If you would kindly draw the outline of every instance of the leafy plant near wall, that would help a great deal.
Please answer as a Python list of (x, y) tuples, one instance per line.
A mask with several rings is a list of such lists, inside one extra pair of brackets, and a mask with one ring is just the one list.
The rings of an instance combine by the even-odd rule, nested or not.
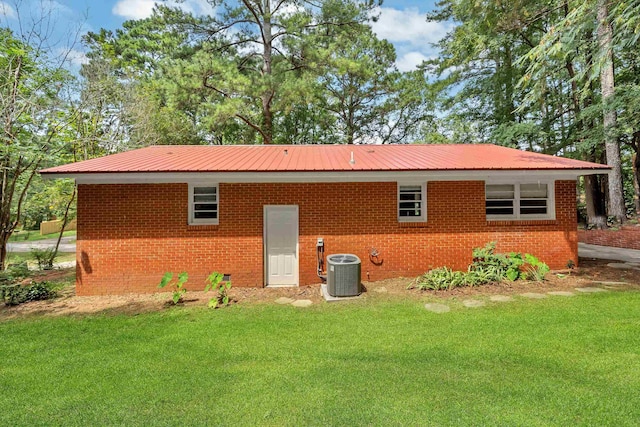
[(525, 260), (528, 266), (527, 267), (528, 277), (532, 280), (539, 282), (543, 281), (545, 276), (550, 270), (547, 264), (541, 261), (536, 257), (530, 254), (525, 254)]
[[(178, 279), (173, 285), (174, 289), (173, 292), (172, 301), (174, 305), (179, 304), (182, 300), (184, 295), (187, 291), (185, 285), (188, 279), (188, 275), (186, 272), (178, 273)], [(162, 278), (158, 288), (164, 288), (172, 282), (173, 277), (173, 273), (167, 271)]]
[(0, 299), (7, 305), (18, 305), (26, 302), (51, 299), (58, 295), (52, 283), (44, 281), (45, 282), (32, 282), (31, 284), (24, 286), (15, 283), (13, 284), (0, 285)]
[(224, 280), (224, 276), (222, 273), (212, 272), (207, 279), (207, 284), (205, 287), (204, 291), (207, 292), (210, 290), (216, 290), (219, 294), (215, 297), (210, 299), (208, 305), (210, 308), (214, 308), (223, 307), (229, 305), (229, 301), (228, 291), (231, 289), (232, 285), (230, 280), (225, 282)]
[(408, 288), (417, 288), (421, 290), (448, 290), (456, 287), (471, 286), (477, 286), (507, 280), (513, 281), (530, 279), (541, 282), (550, 270), (546, 264), (531, 254), (522, 254), (513, 252), (506, 254), (495, 253), (496, 242), (491, 242), (480, 248), (474, 248), (473, 253), (473, 261), (466, 272), (454, 271), (446, 267), (437, 268), (425, 273), (409, 284)]
[(525, 262), (521, 254), (513, 252), (506, 254), (495, 253), (496, 242), (490, 242), (481, 248), (475, 248), (473, 251), (473, 262), (470, 267), (470, 270), (483, 271), (487, 274), (492, 277), (493, 281), (500, 281), (506, 278), (512, 281), (515, 281), (521, 278), (524, 279), (521, 268)]

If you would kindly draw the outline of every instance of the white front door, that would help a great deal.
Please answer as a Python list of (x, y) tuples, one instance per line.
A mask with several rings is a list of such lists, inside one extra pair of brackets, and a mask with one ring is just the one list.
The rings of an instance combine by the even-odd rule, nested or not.
[(266, 286), (281, 285), (294, 286), (298, 285), (298, 205), (269, 205), (264, 207), (264, 241)]

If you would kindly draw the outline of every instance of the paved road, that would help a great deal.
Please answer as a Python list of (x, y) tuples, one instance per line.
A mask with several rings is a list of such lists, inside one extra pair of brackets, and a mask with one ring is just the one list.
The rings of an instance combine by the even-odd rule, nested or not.
[[(29, 252), (33, 249), (46, 249), (55, 247), (57, 239), (53, 238), (51, 239), (47, 239), (29, 242), (11, 242), (7, 244), (8, 252), (22, 252), (24, 253)], [(76, 252), (75, 236), (62, 237), (58, 252)]]
[(640, 250), (593, 245), (584, 243), (578, 243), (578, 252), (580, 257), (610, 260), (614, 260), (633, 263), (640, 263)]

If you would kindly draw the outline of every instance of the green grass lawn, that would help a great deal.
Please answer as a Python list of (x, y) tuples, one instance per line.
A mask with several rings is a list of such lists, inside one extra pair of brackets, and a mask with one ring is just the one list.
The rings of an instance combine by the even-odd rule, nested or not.
[[(9, 252), (7, 255), (7, 264), (18, 263), (26, 260), (32, 263), (35, 263), (35, 260), (32, 254), (28, 252)], [(55, 259), (55, 262), (61, 262), (72, 261), (76, 259), (76, 252), (59, 252)]]
[(348, 425), (517, 425), (532, 426), (555, 425), (636, 426), (640, 420), (640, 291), (628, 291), (550, 298), (538, 301), (524, 300), (472, 309), (456, 307), (448, 314), (428, 313), (418, 301), (365, 301), (343, 304), (319, 304), (306, 309), (266, 304), (239, 305), (219, 310), (173, 307), (161, 312), (136, 315), (103, 314), (90, 316), (34, 317), (0, 323), (1, 348), (0, 383), (0, 425)]
[[(53, 238), (57, 238), (60, 233), (54, 233), (45, 235), (41, 235), (38, 230), (22, 230), (20, 231), (15, 231), (9, 239), (9, 242), (22, 242), (35, 241)], [(76, 236), (76, 230), (71, 230), (69, 231), (65, 231), (63, 234), (64, 237), (71, 236)]]

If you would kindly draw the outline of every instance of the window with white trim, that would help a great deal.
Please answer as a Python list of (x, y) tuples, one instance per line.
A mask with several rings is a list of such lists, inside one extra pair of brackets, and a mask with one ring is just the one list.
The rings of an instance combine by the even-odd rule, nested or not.
[(398, 221), (403, 222), (422, 222), (426, 221), (426, 184), (402, 184), (398, 183), (398, 197), (397, 201), (398, 211)]
[(189, 184), (189, 224), (218, 224), (219, 218), (219, 189), (218, 184), (206, 184)]
[(523, 220), (530, 219), (554, 219), (555, 215), (554, 198), (553, 199), (554, 189), (553, 182), (524, 182), (522, 183), (486, 183), (485, 188), (485, 200), (486, 216), (488, 220), (517, 219)]

